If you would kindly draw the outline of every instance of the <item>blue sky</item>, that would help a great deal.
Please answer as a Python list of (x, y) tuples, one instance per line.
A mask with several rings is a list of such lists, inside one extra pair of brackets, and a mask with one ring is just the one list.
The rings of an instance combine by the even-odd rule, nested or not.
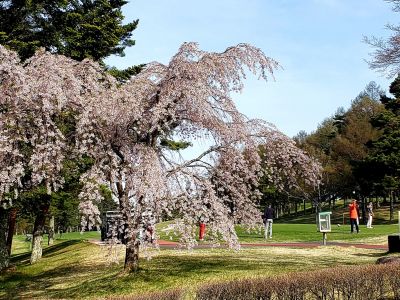
[(275, 74), (275, 81), (271, 80), (267, 83), (251, 78), (247, 79), (244, 93), (234, 96), (240, 110), (252, 118), (260, 118), (273, 123), (282, 131), (292, 137), (301, 130), (309, 132), (315, 130), (320, 122), (333, 114), (339, 106), (348, 108), (352, 99), (371, 81), (376, 81), (385, 91), (392, 80), (370, 69), (365, 61), (372, 49), (362, 42), (363, 35), (385, 37), (391, 33), (384, 28), (387, 23), (397, 24), (398, 14), (392, 12), (390, 5), (382, 0), (204, 0), (200, 1), (182, 0), (156, 0), (150, 1), (134, 0), (122, 8), (127, 21), (138, 18), (139, 26), (134, 32), (136, 45), (126, 50), (126, 57), (110, 57), (106, 63), (122, 68), (137, 64), (153, 61), (167, 63), (183, 42), (190, 41), (198, 42), (202, 49), (210, 51), (222, 51), (229, 46), (244, 42), (254, 45), (260, 48), (269, 56), (279, 61), (283, 68)]

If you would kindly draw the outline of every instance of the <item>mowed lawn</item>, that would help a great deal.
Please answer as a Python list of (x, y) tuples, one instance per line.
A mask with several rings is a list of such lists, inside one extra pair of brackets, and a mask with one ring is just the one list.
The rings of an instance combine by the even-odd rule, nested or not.
[[(135, 274), (124, 274), (123, 269), (123, 245), (116, 249), (119, 264), (111, 263), (107, 257), (108, 249), (104, 246), (99, 246), (87, 241), (87, 239), (98, 239), (99, 235), (96, 231), (82, 234), (76, 233), (64, 234), (61, 239), (57, 239), (55, 245), (45, 248), (42, 260), (34, 265), (29, 265), (29, 245), (21, 235), (15, 238), (12, 263), (16, 266), (0, 277), (0, 297), (4, 299), (23, 298), (35, 298), (94, 299), (102, 297), (142, 294), (169, 289), (182, 288), (187, 292), (187, 299), (192, 299), (196, 288), (203, 283), (253, 277), (275, 276), (283, 273), (312, 270), (341, 265), (375, 263), (377, 258), (387, 255), (386, 251), (371, 249), (361, 249), (353, 247), (323, 246), (317, 248), (273, 247), (244, 248), (237, 252), (224, 249), (196, 249), (192, 251), (169, 249), (151, 250), (152, 259), (140, 258), (141, 270)], [(327, 237), (350, 242), (363, 242), (367, 243), (386, 242), (387, 234), (397, 232), (397, 225), (379, 225), (372, 229), (362, 229), (361, 234), (349, 234), (349, 226), (340, 226)], [(274, 224), (274, 242), (319, 241), (322, 235), (316, 232), (315, 225), (299, 224)], [(261, 233), (247, 233), (239, 228), (238, 233), (241, 240), (245, 242), (264, 241)]]
[[(249, 232), (238, 226), (237, 231), (240, 241), (250, 243), (300, 242), (315, 242), (322, 241), (322, 233), (318, 232), (315, 224), (287, 224), (277, 223), (273, 225), (273, 238), (265, 240), (263, 234), (263, 230), (259, 233)], [(360, 232), (358, 233), (351, 233), (350, 225), (341, 225), (333, 224), (331, 233), (327, 233), (328, 242), (364, 243), (375, 244), (383, 244), (387, 243), (387, 235), (394, 234), (399, 232), (399, 226), (395, 224), (389, 225), (374, 225), (374, 228), (369, 229), (362, 225), (359, 226)]]
[[(273, 223), (273, 235), (272, 239), (264, 239), (264, 228), (261, 227), (255, 230), (249, 231), (240, 226), (236, 226), (236, 231), (241, 243), (267, 243), (316, 242), (322, 242), (322, 233), (318, 232), (315, 224), (293, 224)], [(327, 234), (328, 242), (362, 243), (377, 244), (383, 244), (387, 243), (387, 235), (394, 234), (399, 232), (399, 227), (397, 224), (385, 225), (374, 225), (374, 228), (369, 229), (364, 225), (360, 225), (360, 230), (359, 234), (355, 233), (351, 234), (350, 225), (341, 225), (333, 224), (331, 232)], [(158, 225), (158, 231), (161, 239), (166, 240), (178, 241), (179, 237), (172, 235), (167, 235), (165, 229), (170, 223), (166, 222)]]

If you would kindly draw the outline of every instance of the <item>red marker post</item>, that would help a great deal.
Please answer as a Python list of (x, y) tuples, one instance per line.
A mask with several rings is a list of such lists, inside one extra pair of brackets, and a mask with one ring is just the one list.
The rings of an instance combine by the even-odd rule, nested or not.
[(206, 224), (204, 223), (200, 223), (199, 236), (199, 240), (202, 241), (204, 240), (205, 230), (206, 228)]

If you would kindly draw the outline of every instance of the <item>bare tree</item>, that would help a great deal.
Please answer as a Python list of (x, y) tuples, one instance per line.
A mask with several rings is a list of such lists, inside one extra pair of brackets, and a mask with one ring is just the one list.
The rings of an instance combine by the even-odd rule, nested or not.
[[(364, 36), (364, 42), (375, 48), (375, 51), (371, 54), (373, 58), (368, 63), (371, 69), (374, 69), (387, 75), (388, 78), (392, 78), (400, 72), (400, 26), (398, 25), (389, 24), (385, 27), (392, 32), (392, 35), (386, 39), (374, 36), (370, 37)], [(387, 2), (393, 4), (393, 11), (400, 12), (400, 0), (384, 0)]]

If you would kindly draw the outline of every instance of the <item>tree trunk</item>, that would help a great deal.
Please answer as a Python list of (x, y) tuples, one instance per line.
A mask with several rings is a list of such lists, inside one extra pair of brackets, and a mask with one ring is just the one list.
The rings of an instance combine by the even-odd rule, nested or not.
[(30, 263), (33, 264), (40, 260), (42, 256), (42, 245), (44, 228), (46, 216), (49, 207), (50, 206), (46, 205), (42, 207), (42, 208), (38, 213), (35, 220), (33, 233), (32, 246), (32, 251), (31, 256)]
[(304, 199), (303, 202), (303, 210), (305, 216), (306, 214), (306, 199)]
[[(130, 273), (133, 272), (137, 272), (139, 269), (139, 241), (134, 233), (134, 227), (139, 225), (141, 216), (140, 215), (136, 216), (135, 224), (133, 224), (132, 216), (128, 196), (120, 182), (116, 183), (119, 199), (120, 209), (124, 223), (124, 235), (126, 242), (126, 251), (124, 267), (125, 271)], [(137, 201), (140, 202), (140, 199)], [(139, 205), (140, 203), (136, 204)]]
[(361, 196), (362, 212), (362, 224), (366, 224), (366, 198), (363, 196)]
[(8, 267), (9, 265), (9, 258), (10, 256), (7, 247), (7, 227), (9, 212), (0, 206), (0, 271)]
[(9, 255), (11, 255), (12, 243), (14, 233), (15, 229), (17, 213), (17, 209), (15, 208), (11, 208), (9, 213), (8, 224), (7, 244), (7, 248)]
[(48, 238), (48, 245), (53, 245), (54, 241), (54, 235), (55, 231), (54, 227), (55, 219), (53, 215), (50, 219), (49, 223)]
[(125, 271), (130, 273), (133, 272), (137, 272), (139, 269), (139, 242), (136, 238), (132, 241), (128, 241), (126, 248), (125, 264), (124, 267)]
[(319, 216), (320, 208), (319, 203), (321, 202), (317, 202), (316, 204), (315, 202), (315, 220), (317, 228), (318, 230), (319, 228)]
[(389, 196), (390, 200), (390, 222), (394, 221), (393, 220), (393, 213), (394, 209), (393, 204), (393, 192), (390, 192)]

